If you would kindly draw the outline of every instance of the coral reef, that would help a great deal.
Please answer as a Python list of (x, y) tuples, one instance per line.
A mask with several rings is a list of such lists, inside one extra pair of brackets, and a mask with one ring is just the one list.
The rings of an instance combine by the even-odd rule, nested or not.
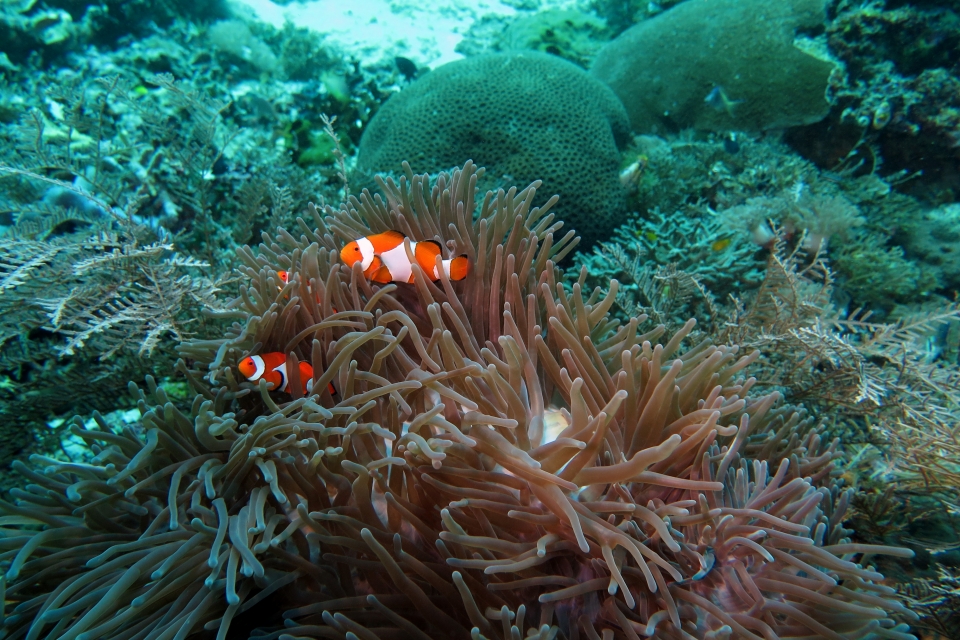
[[(207, 42), (204, 28), (181, 19), (141, 38), (125, 38), (114, 48), (90, 38), (55, 56), (51, 49), (0, 70), (0, 242), (2, 246), (0, 356), (0, 465), (37, 447), (56, 446), (57, 430), (46, 427), (72, 415), (125, 408), (125, 382), (152, 373), (161, 381), (173, 373), (176, 340), (197, 333), (217, 333), (216, 320), (201, 312), (215, 306), (211, 291), (231, 285), (236, 248), (278, 224), (291, 224), (310, 196), (335, 198), (341, 181), (328, 161), (334, 155), (323, 125), (322, 110), (341, 115), (343, 148), (356, 149), (361, 128), (391, 81), (387, 74), (365, 75), (304, 30), (250, 26), (251, 34), (276, 54), (278, 65), (269, 74)], [(339, 78), (348, 85), (349, 103), (341, 102), (322, 77)], [(305, 64), (319, 77), (303, 79)]]
[[(688, 135), (669, 139), (638, 135), (626, 153), (627, 159), (638, 158), (629, 174), (636, 187), (628, 205), (642, 212), (635, 221), (628, 222), (617, 237), (625, 253), (648, 253), (659, 243), (659, 255), (689, 271), (699, 255), (706, 261), (695, 270), (711, 280), (703, 282), (722, 299), (733, 289), (750, 285), (741, 277), (764, 258), (728, 261), (732, 252), (747, 253), (747, 247), (764, 245), (772, 239), (773, 227), (781, 227), (793, 242), (802, 239), (812, 249), (816, 239), (831, 236), (826, 254), (839, 285), (838, 302), (887, 314), (896, 303), (923, 303), (936, 294), (950, 299), (956, 289), (949, 276), (950, 247), (934, 248), (925, 238), (928, 215), (916, 199), (897, 192), (892, 185), (873, 173), (861, 176), (824, 171), (778, 142), (739, 135), (700, 139)], [(600, 259), (590, 264), (592, 285), (601, 286), (605, 278), (624, 278), (621, 261)], [(654, 271), (665, 263), (646, 265)], [(699, 310), (687, 309), (699, 316)]]
[(636, 23), (684, 1), (685, 0), (663, 0), (659, 2), (652, 2), (641, 0), (590, 0), (589, 8), (606, 21), (614, 36), (618, 35)]
[(936, 205), (956, 201), (960, 192), (960, 87), (960, 70), (955, 63), (960, 57), (960, 10), (956, 7), (880, 2), (842, 3), (827, 28), (827, 42), (832, 55), (844, 63), (845, 73), (834, 76), (831, 89), (831, 115), (823, 123), (799, 130), (789, 137), (790, 144), (821, 165), (832, 168), (852, 157), (863, 165), (860, 171), (875, 170), (900, 182), (898, 188)]
[(924, 216), (924, 220), (916, 225), (912, 234), (905, 240), (905, 247), (908, 254), (937, 267), (939, 279), (944, 286), (955, 291), (960, 291), (960, 204), (954, 203), (928, 211)]
[[(437, 110), (460, 139), (432, 130), (380, 166), (385, 176), (353, 171), (362, 136), (382, 103), (400, 105), (429, 83), (448, 84), (461, 64), (430, 71), (432, 24), (413, 40), (356, 41), (293, 23), (271, 27), (223, 1), (13, 0), (0, 6), (0, 608), (0, 637), (9, 638), (503, 638), (863, 638), (958, 637), (960, 544), (958, 222), (960, 4), (954, 0), (736, 2), (756, 16), (690, 32), (677, 52), (661, 25), (730, 12), (730, 0), (585, 0), (558, 12), (559, 0), (504, 0), (513, 17), (442, 2), (433, 15), (477, 18), (458, 51), (541, 62), (535, 78), (513, 82), (490, 69), (464, 81), (480, 88)], [(468, 279), (379, 286), (340, 265), (335, 251), (348, 239), (389, 228), (471, 257)], [(602, 43), (630, 28), (650, 34), (640, 77), (663, 76), (667, 103), (628, 98), (627, 110), (647, 109), (641, 135), (628, 142), (629, 119), (611, 92), (554, 56), (588, 67)], [(315, 393), (272, 391), (238, 373), (244, 355), (288, 353), (287, 371), (311, 361)], [(431, 144), (430, 172), (481, 159), (433, 182), (398, 164)], [(804, 68), (810, 82), (772, 96), (769, 85)], [(794, 98), (804, 116), (778, 122), (767, 113)], [(430, 130), (433, 114), (423, 111), (411, 131)], [(365, 31), (367, 37), (400, 15), (393, 12)], [(416, 2), (401, 0), (389, 8), (408, 15)]]
[[(98, 82), (71, 82), (47, 93), (50, 112), (30, 111), (21, 124), (10, 126), (0, 176), (9, 225), (0, 236), (0, 371), (7, 384), (1, 393), (0, 416), (17, 426), (5, 432), (0, 457), (5, 463), (34, 439), (32, 427), (64, 413), (114, 408), (127, 377), (162, 370), (161, 364), (148, 358), (204, 325), (199, 309), (212, 304), (221, 279), (207, 272), (217, 254), (204, 251), (207, 260), (176, 249), (171, 230), (186, 231), (181, 215), (192, 209), (208, 214), (211, 186), (202, 176), (218, 157), (219, 134), (217, 109), (192, 100), (195, 119), (184, 118), (176, 133), (158, 112), (132, 100), (129, 89), (118, 76)], [(121, 132), (134, 114), (142, 133), (129, 139)], [(144, 139), (153, 134), (166, 137), (165, 149), (155, 149)], [(186, 232), (177, 239), (178, 246), (190, 246)], [(181, 91), (170, 83), (171, 94)]]
[(772, 4), (762, 0), (688, 0), (625, 31), (600, 51), (591, 68), (591, 75), (609, 85), (625, 105), (635, 132), (676, 132), (681, 129), (760, 131), (819, 121), (827, 115), (830, 106), (826, 96), (828, 81), (836, 66), (810, 47), (802, 48), (795, 42), (799, 33), (822, 30), (825, 17), (825, 0), (794, 0)]
[(536, 50), (566, 59), (584, 68), (588, 67), (603, 43), (609, 39), (606, 24), (595, 16), (581, 11), (553, 9), (521, 16), (505, 25), (501, 17), (492, 17), (476, 21), (456, 48), (457, 52), (470, 56), (493, 52), (517, 50)]
[[(155, 368), (148, 360), (164, 342), (183, 339), (196, 330), (209, 330), (202, 320), (201, 309), (215, 308), (218, 284), (203, 273), (210, 265), (178, 254), (170, 243), (160, 240), (150, 227), (134, 224), (104, 203), (70, 184), (62, 183), (54, 187), (75, 200), (99, 203), (93, 212), (64, 207), (36, 207), (30, 212), (19, 211), (17, 224), (0, 237), (0, 369), (7, 384), (0, 391), (0, 419), (18, 424), (0, 443), (0, 461), (7, 462), (29, 444), (33, 435), (25, 426), (60, 414), (114, 408), (116, 392), (130, 375), (141, 375)], [(0, 165), (0, 176), (9, 169)]]
[(743, 233), (730, 226), (721, 216), (687, 205), (670, 216), (655, 210), (619, 228), (609, 241), (603, 242), (590, 253), (576, 254), (574, 263), (587, 269), (586, 286), (606, 288), (610, 280), (616, 278), (620, 284), (617, 291), (617, 311), (624, 312), (620, 319), (627, 321), (630, 315), (646, 314), (655, 321), (673, 328), (681, 326), (690, 317), (702, 318), (701, 327), (723, 319), (716, 306), (716, 301), (756, 288), (763, 278), (763, 260), (757, 257), (757, 247), (743, 237)]
[(122, 37), (133, 35), (142, 37), (156, 30), (158, 26), (167, 27), (178, 19), (208, 20), (227, 17), (228, 10), (223, 0), (174, 0), (159, 3), (140, 0), (127, 1), (105, 0), (101, 2), (81, 2), (70, 0), (55, 2), (38, 2), (34, 0), (14, 0), (0, 5), (0, 55), (15, 66), (24, 63), (32, 56), (38, 57), (48, 64), (61, 59), (65, 54), (82, 52), (87, 45), (113, 47)]
[(626, 115), (615, 95), (572, 63), (535, 51), (483, 55), (450, 63), (422, 77), (384, 103), (364, 131), (357, 158), (357, 170), (368, 173), (393, 171), (405, 160), (417, 171), (441, 171), (471, 159), (489, 169), (482, 187), (493, 189), (517, 181), (543, 180), (547, 190), (562, 196), (558, 215), (578, 232), (585, 247), (603, 238), (622, 222), (625, 198), (616, 174), (620, 159), (618, 145), (625, 144), (629, 131)]
[[(362, 194), (323, 216), (312, 206), (294, 235), (282, 229), (254, 251), (241, 249), (246, 282), (232, 306), (238, 321), (223, 339), (185, 341), (181, 369), (197, 393), (190, 409), (180, 409), (148, 378), (146, 392), (132, 387), (143, 417), (135, 429), (71, 428), (91, 445), (93, 458), (69, 462), (40, 457), (17, 467), (32, 482), (4, 503), (5, 629), (11, 636), (76, 638), (183, 637), (204, 628), (225, 639), (231, 625), (253, 624), (252, 637), (475, 638), (794, 637), (912, 638), (889, 614), (912, 616), (868, 564), (875, 555), (911, 556), (904, 549), (856, 543), (841, 525), (851, 495), (833, 482), (835, 446), (821, 439), (814, 420), (773, 393), (755, 394), (746, 372), (759, 354), (706, 340), (687, 345), (693, 320), (668, 339), (662, 326), (640, 334), (641, 315), (622, 325), (609, 318), (617, 283), (606, 296), (560, 285), (556, 261), (574, 246), (548, 209), (532, 207), (537, 186), (487, 194), (474, 218), (477, 173), (470, 164), (431, 185), (426, 175), (379, 183), (384, 195)], [(414, 266), (415, 284), (375, 286), (336, 261), (342, 241), (386, 229), (402, 229), (412, 240), (438, 239), (452, 252), (469, 254), (472, 270), (465, 281), (432, 283)], [(285, 396), (237, 379), (233, 365), (249, 352), (286, 351), (289, 371), (309, 359), (319, 394)], [(552, 414), (563, 426), (557, 438), (545, 438), (545, 422)], [(279, 269), (292, 274), (285, 285), (276, 275)], [(564, 409), (547, 411), (555, 398)]]

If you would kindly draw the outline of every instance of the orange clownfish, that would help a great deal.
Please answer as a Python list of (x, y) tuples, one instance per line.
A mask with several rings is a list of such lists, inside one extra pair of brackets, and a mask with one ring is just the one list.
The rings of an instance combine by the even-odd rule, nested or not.
[[(405, 235), (397, 231), (388, 231), (360, 238), (347, 244), (341, 251), (341, 258), (348, 268), (359, 262), (366, 277), (374, 282), (383, 283), (394, 282), (413, 283), (412, 265), (404, 248)], [(442, 253), (442, 247), (438, 242), (431, 240), (410, 243), (412, 251), (417, 263), (428, 277), (435, 281), (440, 279), (434, 259)], [(454, 258), (441, 260), (443, 272), (452, 280), (461, 280), (466, 277), (468, 270), (468, 260), (466, 254)]]
[[(280, 352), (273, 352), (260, 355), (248, 356), (241, 361), (238, 366), (240, 373), (253, 383), (263, 379), (267, 382), (270, 390), (288, 391), (289, 379), (287, 372), (286, 356)], [(310, 393), (313, 382), (313, 368), (309, 363), (301, 361), (299, 365), (299, 372), (304, 394)], [(335, 394), (335, 390), (331, 382), (328, 386), (331, 395)]]

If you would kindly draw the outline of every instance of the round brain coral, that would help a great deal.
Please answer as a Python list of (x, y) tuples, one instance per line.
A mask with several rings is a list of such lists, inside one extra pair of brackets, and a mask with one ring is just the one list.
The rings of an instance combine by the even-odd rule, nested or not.
[(613, 92), (576, 65), (551, 55), (532, 51), (482, 55), (449, 63), (429, 73), (389, 99), (368, 124), (360, 144), (357, 166), (362, 172), (394, 172), (404, 160), (419, 172), (439, 172), (472, 160), (488, 170), (480, 188), (489, 189), (541, 180), (547, 193), (557, 193), (561, 199), (556, 213), (581, 236), (582, 247), (590, 247), (622, 223), (626, 205), (625, 194), (618, 180), (620, 157), (618, 149), (629, 137), (629, 125), (625, 109)]
[[(547, 209), (531, 207), (537, 185), (487, 196), (474, 219), (477, 173), (470, 164), (431, 185), (425, 175), (382, 183), (385, 199), (365, 193), (323, 216), (312, 205), (296, 236), (283, 230), (253, 250), (243, 250), (246, 281), (234, 306), (238, 321), (225, 338), (184, 343), (180, 368), (198, 394), (189, 410), (178, 409), (150, 379), (146, 393), (132, 386), (143, 416), (138, 429), (72, 428), (92, 446), (93, 459), (77, 463), (39, 457), (17, 467), (31, 482), (1, 506), (6, 638), (183, 639), (208, 631), (221, 640), (236, 632), (260, 640), (311, 638), (415, 639), (736, 638), (913, 638), (888, 615), (908, 613), (863, 559), (878, 553), (908, 555), (906, 550), (851, 543), (841, 525), (848, 496), (831, 482), (835, 444), (821, 442), (814, 421), (773, 394), (751, 394), (755, 381), (744, 373), (757, 355), (740, 355), (736, 346), (686, 343), (694, 321), (666, 340), (662, 325), (641, 334), (642, 316), (621, 327), (608, 316), (618, 286), (605, 296), (562, 287), (555, 264), (573, 244)], [(343, 241), (390, 229), (402, 230), (411, 240), (439, 240), (452, 255), (468, 254), (472, 272), (461, 282), (431, 281), (414, 265), (415, 283), (376, 285), (336, 261)], [(250, 353), (286, 352), (290, 372), (309, 359), (318, 393), (303, 397), (301, 381), (291, 380), (291, 395), (238, 379), (235, 365)], [(545, 437), (545, 417), (557, 410), (566, 428), (554, 439)]]

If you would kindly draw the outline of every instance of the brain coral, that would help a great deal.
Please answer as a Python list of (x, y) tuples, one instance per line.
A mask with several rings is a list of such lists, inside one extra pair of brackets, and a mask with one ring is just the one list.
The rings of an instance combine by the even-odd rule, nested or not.
[[(706, 130), (764, 130), (817, 122), (826, 116), (829, 107), (825, 93), (834, 64), (797, 47), (795, 40), (798, 31), (821, 29), (825, 19), (824, 0), (690, 0), (629, 29), (599, 51), (590, 74), (609, 85), (627, 107), (633, 128), (638, 131), (673, 130), (690, 127)], [(728, 100), (704, 100), (719, 86)]]
[(572, 63), (543, 53), (526, 51), (483, 55), (450, 63), (433, 71), (387, 101), (370, 122), (361, 140), (357, 165), (359, 170), (372, 173), (392, 171), (406, 159), (415, 171), (438, 172), (472, 159), (488, 169), (482, 189), (542, 179), (545, 192), (560, 195), (559, 216), (581, 236), (582, 246), (589, 246), (619, 225), (626, 202), (618, 180), (619, 148), (630, 132), (624, 108), (611, 90)]

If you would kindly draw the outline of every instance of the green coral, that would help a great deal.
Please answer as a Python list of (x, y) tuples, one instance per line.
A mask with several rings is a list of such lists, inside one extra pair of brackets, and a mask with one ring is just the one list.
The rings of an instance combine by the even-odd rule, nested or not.
[(907, 254), (924, 262), (937, 272), (942, 286), (954, 291), (960, 291), (960, 203), (943, 206), (926, 212), (919, 223), (914, 226), (905, 242)]
[(604, 21), (592, 15), (573, 10), (549, 10), (519, 18), (507, 27), (497, 42), (496, 48), (500, 50), (523, 49), (537, 50), (564, 58), (583, 67), (587, 67), (608, 37), (608, 31)]
[(613, 93), (577, 66), (560, 58), (534, 51), (512, 52), (474, 57), (449, 63), (416, 80), (383, 105), (364, 131), (357, 158), (357, 169), (366, 174), (391, 171), (407, 160), (415, 171), (437, 172), (471, 159), (489, 170), (480, 188), (497, 188), (511, 181), (542, 180), (544, 190), (560, 195), (557, 215), (580, 234), (584, 246), (591, 246), (623, 222), (625, 194), (618, 179), (619, 149), (630, 133), (625, 111)]
[[(825, 0), (817, 0), (689, 0), (631, 28), (603, 48), (592, 65), (591, 74), (610, 86), (627, 107), (633, 129), (643, 132), (674, 131), (690, 127), (703, 130), (721, 131), (734, 130), (761, 131), (820, 121), (828, 114), (829, 104), (825, 96), (829, 78), (837, 66), (806, 46), (798, 47), (798, 31), (822, 28), (825, 18)], [(705, 99), (715, 90), (723, 90), (725, 106), (708, 103)]]
[(875, 235), (863, 235), (849, 242), (841, 244), (831, 254), (831, 262), (840, 276), (838, 285), (854, 298), (857, 304), (880, 310), (891, 309), (897, 301), (914, 301), (921, 300), (937, 288), (937, 278), (931, 268), (906, 259), (902, 247), (886, 245), (881, 238)]
[(714, 300), (723, 300), (758, 286), (763, 277), (763, 260), (757, 257), (757, 250), (745, 233), (705, 206), (688, 205), (669, 215), (657, 209), (617, 229), (609, 242), (603, 242), (590, 253), (576, 254), (575, 267), (586, 267), (585, 283), (588, 291), (598, 287), (605, 290), (610, 280), (615, 278), (620, 284), (617, 301), (624, 318), (641, 311), (672, 327), (679, 327), (690, 317), (703, 317), (705, 324), (718, 320)]
[(658, 207), (664, 211), (675, 211), (685, 204), (702, 201), (719, 210), (743, 203), (747, 198), (762, 195), (775, 195), (799, 182), (816, 186), (821, 183), (820, 172), (815, 166), (790, 150), (786, 145), (770, 139), (754, 140), (745, 136), (736, 136), (736, 151), (731, 153), (719, 138), (712, 136), (703, 139), (695, 139), (688, 136), (666, 139), (653, 136), (638, 136), (625, 153), (627, 159), (637, 158), (639, 163), (635, 195), (631, 205), (641, 212)]

